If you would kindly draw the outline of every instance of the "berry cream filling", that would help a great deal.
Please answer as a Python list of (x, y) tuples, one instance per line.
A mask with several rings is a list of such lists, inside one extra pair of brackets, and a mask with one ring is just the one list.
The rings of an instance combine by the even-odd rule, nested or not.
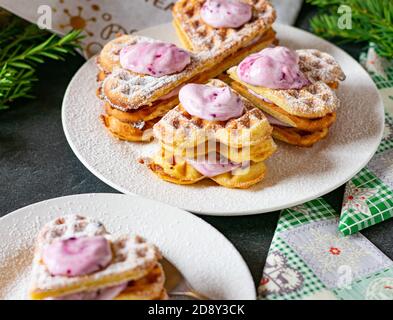
[(68, 239), (55, 241), (43, 248), (42, 260), (51, 275), (56, 276), (62, 276), (73, 277), (87, 275), (106, 268), (110, 263), (112, 259), (112, 253), (109, 241), (104, 236), (94, 236), (92, 237), (83, 237), (77, 238), (73, 237)]
[(239, 96), (228, 87), (215, 87), (207, 85), (195, 84), (188, 84), (181, 88), (179, 95), (179, 99), (184, 109), (191, 115), (196, 116), (202, 119), (213, 121), (225, 121), (229, 119), (239, 117), (243, 114), (244, 106)]
[(193, 160), (195, 159), (187, 159), (187, 163), (188, 163), (196, 170), (204, 176), (209, 177), (213, 177), (242, 167), (242, 164), (233, 162), (223, 157), (219, 157), (219, 160), (215, 156), (199, 159)]
[(45, 300), (112, 300), (118, 296), (127, 286), (129, 282), (126, 282), (119, 285), (108, 287), (103, 288), (91, 291), (87, 291), (55, 297), (48, 298)]
[(262, 39), (264, 35), (262, 34), (251, 40), (242, 46), (242, 48), (250, 47), (251, 46), (257, 43)]
[(284, 127), (294, 127), (290, 125), (285, 123), (269, 114), (265, 113), (265, 115), (268, 121), (271, 125), (276, 125)]
[(211, 26), (215, 28), (237, 28), (245, 24), (251, 19), (252, 15), (252, 7), (248, 4), (238, 0), (207, 0), (203, 5), (201, 9), (201, 17), (204, 22)]
[(190, 54), (186, 51), (177, 47), (176, 45), (162, 42), (144, 42), (124, 47), (120, 52), (120, 63), (123, 68), (139, 74), (149, 75), (155, 77), (159, 77), (176, 73), (183, 71), (190, 62), (191, 60)]
[(159, 101), (167, 100), (173, 97), (178, 95), (182, 87), (182, 85), (181, 85), (177, 87), (171, 91), (167, 94), (160, 97), (158, 100)]
[(301, 71), (299, 65), (299, 58), (296, 52), (284, 47), (279, 46), (272, 48), (267, 48), (244, 59), (239, 65), (237, 69), (237, 73), (240, 79), (245, 82), (252, 85), (265, 87), (273, 89), (299, 89), (311, 83)]
[[(293, 127), (290, 125), (285, 123), (278, 119), (267, 113), (264, 113), (268, 121), (271, 125), (277, 125), (285, 127)], [(248, 89), (248, 92), (251, 94), (264, 101), (267, 103), (273, 104), (273, 102), (256, 93), (250, 89)]]
[(248, 92), (255, 96), (256, 97), (262, 100), (267, 103), (273, 104), (274, 103), (270, 100), (266, 98), (261, 95), (258, 94), (250, 89), (248, 89)]

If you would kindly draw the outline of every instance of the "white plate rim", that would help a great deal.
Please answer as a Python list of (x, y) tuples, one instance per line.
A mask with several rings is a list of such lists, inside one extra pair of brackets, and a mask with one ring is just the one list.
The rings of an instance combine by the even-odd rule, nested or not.
[[(181, 209), (201, 215), (218, 216), (239, 216), (260, 214), (264, 213), (277, 211), (299, 205), (327, 194), (336, 189), (347, 182), (364, 168), (376, 152), (383, 137), (384, 127), (381, 126), (378, 139), (379, 143), (374, 145), (368, 157), (361, 162), (356, 169), (338, 182), (330, 187), (298, 200), (280, 205), (272, 206), (267, 208), (236, 211), (232, 211), (228, 210), (224, 212), (218, 211), (203, 211), (181, 208)], [(65, 99), (63, 99), (62, 110), (62, 125), (67, 140), (71, 148), (77, 157), (88, 170), (105, 183), (115, 189), (125, 194), (144, 196), (132, 192), (118, 185), (107, 178), (87, 162), (79, 152), (77, 147), (74, 144), (65, 124), (65, 110), (64, 103)], [(293, 31), (303, 33), (306, 37), (311, 37), (337, 50), (355, 63), (359, 65), (359, 63), (347, 53), (343, 50), (330, 42), (311, 33), (301, 29), (291, 26), (278, 23), (274, 23), (275, 30), (283, 30), (287, 29), (288, 32)], [(365, 75), (369, 78), (370, 82), (378, 96), (378, 105), (382, 106), (380, 114), (382, 123), (384, 123), (385, 117), (383, 109), (383, 100), (374, 82), (368, 73), (363, 69)], [(150, 32), (154, 34), (159, 28), (166, 28), (172, 25), (168, 23), (166, 24), (162, 24), (139, 31), (138, 34), (149, 36)], [(76, 72), (76, 73), (71, 80), (70, 83), (76, 78), (83, 66)], [(69, 91), (70, 87), (69, 85), (63, 97), (66, 97)]]
[[(242, 286), (247, 293), (243, 300), (255, 300), (257, 296), (255, 284), (252, 275), (248, 266), (241, 254), (236, 248), (223, 234), (210, 224), (199, 217), (183, 210), (154, 200), (144, 198), (139, 196), (127, 195), (115, 193), (84, 193), (82, 194), (77, 194), (57, 197), (37, 202), (23, 207), (11, 212), (0, 218), (0, 239), (5, 239), (11, 236), (6, 232), (8, 227), (20, 221), (31, 210), (36, 210), (41, 207), (47, 208), (69, 201), (81, 202), (78, 200), (87, 201), (91, 198), (98, 199), (104, 201), (116, 200), (119, 199), (125, 202), (129, 201), (133, 203), (138, 202), (144, 206), (149, 207), (158, 206), (167, 212), (157, 214), (163, 216), (163, 220), (167, 219), (169, 211), (173, 219), (174, 215), (189, 225), (203, 226), (210, 234), (212, 238), (218, 239), (225, 244), (227, 253), (231, 253), (230, 262), (236, 261), (237, 265), (236, 271), (242, 271)], [(42, 214), (35, 212), (28, 218), (34, 218), (43, 219), (48, 215), (42, 212)], [(49, 217), (42, 223), (49, 222)], [(109, 232), (113, 231), (109, 229)]]

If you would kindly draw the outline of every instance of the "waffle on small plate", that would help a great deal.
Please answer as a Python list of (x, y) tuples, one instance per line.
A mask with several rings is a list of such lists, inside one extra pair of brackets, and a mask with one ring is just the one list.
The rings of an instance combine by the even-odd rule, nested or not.
[[(113, 236), (106, 231), (102, 223), (79, 215), (67, 215), (56, 219), (46, 224), (40, 232), (37, 238), (33, 263), (32, 278), (29, 293), (30, 298), (35, 300), (50, 299), (72, 300), (81, 295), (93, 297), (103, 290), (121, 285), (125, 287), (114, 299), (158, 299), (166, 297), (164, 282), (165, 277), (160, 263), (161, 255), (155, 246), (147, 242), (139, 236), (126, 235), (117, 237)], [(79, 276), (63, 276), (51, 274), (43, 256), (45, 248), (57, 242), (85, 237), (95, 237), (97, 236), (103, 237), (109, 242), (112, 255), (110, 263), (96, 272)]]

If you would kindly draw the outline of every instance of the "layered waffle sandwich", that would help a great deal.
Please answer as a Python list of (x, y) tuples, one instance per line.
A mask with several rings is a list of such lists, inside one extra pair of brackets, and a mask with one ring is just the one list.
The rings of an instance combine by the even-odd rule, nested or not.
[(179, 48), (172, 44), (165, 43), (145, 37), (128, 35), (124, 35), (108, 43), (103, 49), (98, 59), (100, 70), (99, 78), (103, 79), (100, 85), (98, 95), (104, 102), (105, 113), (101, 118), (107, 129), (117, 138), (130, 141), (148, 141), (152, 139), (152, 126), (167, 112), (178, 104), (178, 92), (181, 86), (189, 82), (198, 83), (203, 83), (225, 71), (229, 66), (221, 64), (225, 58), (225, 52), (205, 52), (191, 53)]
[(341, 68), (332, 56), (314, 49), (292, 51), (284, 47), (274, 47), (265, 49), (248, 57), (237, 66), (228, 70), (229, 77), (228, 84), (267, 114), (269, 121), (273, 127), (273, 137), (277, 139), (293, 145), (308, 147), (327, 136), (330, 126), (336, 121), (336, 110), (339, 105), (339, 101), (334, 90), (345, 77)]
[(240, 96), (222, 81), (213, 78), (207, 85), (193, 84), (188, 84), (181, 89), (179, 94), (180, 104), (165, 115), (153, 128), (154, 134), (160, 143), (160, 150), (152, 159), (149, 164), (149, 168), (161, 179), (178, 184), (192, 184), (204, 179), (209, 178), (222, 186), (230, 188), (247, 188), (264, 179), (266, 168), (263, 161), (273, 154), (276, 148), (271, 136), (272, 129), (263, 113), (249, 102)]
[(178, 103), (176, 87), (193, 76), (193, 69), (197, 65), (201, 65), (201, 57), (189, 53), (172, 45), (141, 36), (123, 35), (109, 42), (103, 49), (97, 59), (97, 64), (100, 70), (98, 77), (100, 84), (98, 95), (104, 102), (105, 115), (100, 116), (106, 128), (117, 138), (129, 141), (148, 141), (152, 139), (151, 130), (152, 126), (164, 114)]
[(185, 48), (195, 52), (199, 51), (222, 52), (226, 58), (221, 64), (220, 69), (225, 70), (237, 64), (244, 58), (252, 53), (259, 51), (268, 46), (276, 42), (275, 33), (271, 27), (276, 18), (276, 13), (274, 9), (267, 0), (181, 0), (176, 2), (173, 8), (173, 24), (180, 40)]
[(40, 300), (116, 300), (166, 299), (167, 295), (164, 286), (165, 275), (159, 261), (161, 257), (156, 247), (138, 236), (125, 236), (115, 237), (108, 233), (101, 222), (77, 215), (68, 215), (54, 220), (45, 225), (38, 235), (33, 262), (32, 279), (29, 294), (31, 299)]

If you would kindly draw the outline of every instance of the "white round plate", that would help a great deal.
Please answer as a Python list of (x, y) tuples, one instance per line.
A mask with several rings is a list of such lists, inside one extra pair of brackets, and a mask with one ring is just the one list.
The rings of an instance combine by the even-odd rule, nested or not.
[(220, 233), (210, 225), (199, 218), (189, 213), (155, 201), (145, 199), (140, 197), (117, 194), (83, 194), (52, 199), (34, 204), (18, 210), (0, 219), (0, 299), (25, 299), (29, 283), (30, 270), (33, 253), (34, 240), (41, 227), (47, 222), (58, 216), (77, 213), (95, 218), (103, 222), (109, 232), (115, 234), (137, 233), (158, 246), (164, 257), (170, 261), (177, 267), (196, 290), (214, 299), (255, 299), (256, 295), (254, 283), (248, 267), (241, 256), (232, 244)]
[[(241, 215), (267, 212), (290, 207), (318, 197), (333, 190), (346, 182), (367, 164), (379, 145), (383, 133), (384, 121), (383, 104), (375, 85), (365, 70), (352, 58), (342, 50), (328, 42), (304, 31), (289, 26), (275, 25), (281, 44), (295, 49), (302, 48), (316, 48), (331, 54), (339, 61), (348, 78), (341, 84), (338, 94), (342, 102), (337, 114), (337, 122), (333, 125), (327, 138), (310, 148), (300, 148), (279, 143), (279, 149), (267, 162), (267, 176), (262, 182), (247, 190), (225, 189), (208, 180), (189, 186), (184, 186), (173, 184), (160, 180), (145, 167), (138, 162), (139, 158), (153, 155), (158, 149), (157, 143), (144, 144), (119, 141), (110, 136), (99, 120), (99, 115), (104, 112), (101, 103), (95, 95), (97, 69), (93, 60), (88, 61), (76, 74), (68, 87), (63, 103), (62, 117), (64, 130), (69, 143), (77, 156), (88, 169), (99, 178), (117, 190), (129, 194), (136, 194), (170, 204), (196, 213), (218, 215)], [(175, 32), (170, 23), (145, 30), (141, 34), (166, 41), (177, 42)]]

